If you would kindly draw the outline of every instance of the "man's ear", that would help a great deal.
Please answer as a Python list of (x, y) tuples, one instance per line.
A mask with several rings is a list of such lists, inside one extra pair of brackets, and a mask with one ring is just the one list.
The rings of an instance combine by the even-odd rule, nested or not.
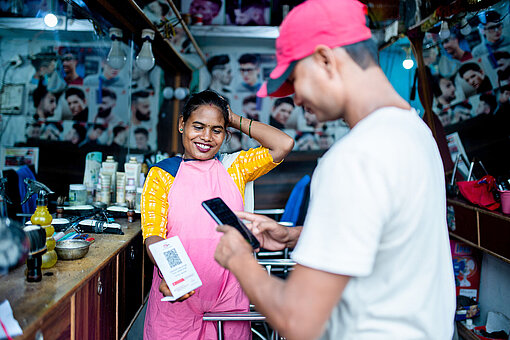
[(333, 71), (336, 70), (337, 62), (334, 53), (332, 49), (325, 45), (318, 45), (315, 49), (313, 56), (314, 61), (321, 67), (325, 69), (328, 74), (332, 74)]

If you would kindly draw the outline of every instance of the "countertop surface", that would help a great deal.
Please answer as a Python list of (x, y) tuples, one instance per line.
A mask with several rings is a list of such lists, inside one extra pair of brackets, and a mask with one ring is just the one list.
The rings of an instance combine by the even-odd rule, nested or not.
[(77, 290), (91, 277), (114, 257), (141, 231), (139, 219), (132, 223), (127, 223), (127, 219), (116, 219), (117, 223), (121, 224), (124, 235), (108, 234), (89, 234), (89, 237), (95, 238), (95, 242), (90, 245), (89, 252), (81, 259), (69, 261), (59, 259), (54, 267), (47, 269), (42, 269), (43, 276), (41, 282), (27, 282), (25, 274), (26, 265), (22, 265), (7, 275), (0, 277), (0, 301), (8, 299), (13, 310), (14, 316), (24, 330), (56, 306), (59, 301), (70, 296)]

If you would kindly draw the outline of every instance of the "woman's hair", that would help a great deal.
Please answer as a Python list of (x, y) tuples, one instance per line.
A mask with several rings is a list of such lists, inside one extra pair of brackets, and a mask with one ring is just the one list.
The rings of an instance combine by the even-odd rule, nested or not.
[(214, 105), (219, 109), (223, 116), (225, 123), (225, 127), (228, 126), (229, 118), (228, 101), (221, 96), (217, 92), (210, 90), (206, 90), (201, 92), (192, 94), (189, 98), (184, 107), (182, 114), (184, 123), (186, 122), (192, 113), (200, 107), (204, 105)]

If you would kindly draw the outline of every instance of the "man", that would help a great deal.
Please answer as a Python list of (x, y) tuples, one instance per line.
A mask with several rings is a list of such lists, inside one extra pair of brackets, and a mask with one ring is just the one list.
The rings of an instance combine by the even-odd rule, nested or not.
[(478, 57), (487, 54), (494, 53), (498, 49), (504, 46), (509, 45), (509, 41), (503, 35), (503, 20), (498, 12), (492, 10), (486, 11), (488, 12), (483, 13), (478, 16), (481, 22), (479, 26), (482, 36), (482, 42), (478, 45), (474, 47), (472, 51), (473, 57)]
[(94, 119), (94, 123), (98, 123), (107, 127), (112, 128), (120, 122), (123, 121), (114, 113), (114, 109), (116, 105), (117, 99), (116, 93), (112, 90), (107, 88), (103, 88), (101, 92), (101, 99), (98, 105), (98, 110), (96, 115)]
[(274, 103), (273, 107), (271, 111), (270, 120), (270, 125), (271, 125), (279, 129), (284, 129), (286, 124), (294, 109), (294, 100), (290, 97), (286, 97), (282, 98), (278, 98)]
[(295, 92), (294, 101), (316, 115), (319, 121), (342, 119), (351, 127), (351, 131), (331, 147), (321, 158), (313, 174), (310, 203), (301, 235), (299, 227), (284, 227), (265, 217), (239, 211), (238, 217), (252, 221), (252, 228), (266, 250), (297, 246), (291, 254), (297, 264), (285, 282), (267, 275), (252, 255), (252, 249), (238, 231), (229, 226), (219, 226), (218, 231), (224, 232), (215, 254), (216, 260), (235, 275), (251, 302), (283, 336), (293, 339), (382, 339), (452, 339), (455, 307), (455, 287), (446, 220), (446, 202), (443, 166), (436, 143), (429, 129), (407, 102), (397, 94), (377, 63), (377, 48), (365, 23), (366, 7), (357, 1), (308, 0), (295, 7), (284, 19), (276, 42), (277, 66), (259, 92), (260, 96), (288, 96)]
[(189, 12), (195, 22), (201, 16), (203, 25), (211, 25), (213, 20), (219, 13), (222, 6), (222, 0), (193, 0), (190, 5)]
[(73, 87), (69, 87), (65, 93), (65, 97), (72, 115), (72, 120), (76, 121), (87, 122), (88, 118), (88, 109), (85, 94), (81, 89)]
[(494, 53), (494, 59), (496, 62), (497, 66), (496, 70), (497, 72), (499, 85), (502, 86), (510, 84), (510, 53), (506, 51), (498, 51)]
[(462, 49), (459, 44), (459, 32), (456, 30), (451, 30), (450, 37), (442, 41), (443, 47), (445, 50), (452, 58), (461, 62), (467, 61), (472, 58), (472, 54), (468, 51)]
[(94, 123), (90, 127), (87, 136), (79, 145), (80, 147), (83, 146), (94, 146), (102, 144), (104, 144), (102, 136), (104, 131), (106, 131), (107, 127), (103, 125)]
[(232, 80), (232, 76), (230, 64), (230, 59), (228, 55), (225, 54), (221, 55), (216, 55), (210, 58), (207, 62), (207, 68), (211, 76), (211, 80), (210, 84), (208, 88), (217, 92), (223, 95), (231, 93), (229, 86)]
[(34, 120), (45, 120), (54, 116), (57, 105), (57, 95), (47, 90), (46, 86), (42, 85), (42, 81), (40, 81), (38, 87), (34, 91), (32, 95), (33, 99), (34, 107), (36, 108), (36, 112), (34, 116)]
[(456, 90), (455, 85), (452, 79), (448, 77), (444, 77), (439, 75), (433, 83), (433, 91), (436, 98), (437, 104), (437, 109), (441, 110), (445, 107), (449, 106), (456, 98)]
[(112, 145), (119, 147), (125, 147), (128, 137), (128, 130), (127, 126), (120, 124), (122, 125), (118, 125), (113, 128), (113, 138)]
[(77, 73), (76, 69), (78, 62), (77, 58), (74, 54), (69, 52), (64, 54), (62, 58), (62, 63), (64, 74), (64, 78), (65, 82), (69, 85), (83, 85), (83, 78)]
[(261, 84), (259, 80), (260, 68), (259, 54), (242, 54), (238, 60), (240, 66), (239, 70), (242, 78), (242, 82), (238, 86), (237, 90), (241, 92), (256, 92), (260, 88)]
[(150, 96), (149, 92), (143, 91), (133, 92), (131, 99), (131, 121), (133, 125), (137, 126), (145, 122), (149, 122), (151, 119), (151, 107)]
[(479, 103), (476, 110), (476, 115), (486, 114), (489, 115), (494, 114), (498, 106), (497, 100), (495, 95), (490, 93), (485, 93), (479, 96)]
[(459, 69), (459, 73), (460, 77), (464, 80), (478, 93), (483, 93), (492, 90), (492, 84), (489, 78), (478, 64), (473, 62), (469, 62), (463, 64)]
[(150, 147), (148, 143), (149, 137), (149, 133), (146, 128), (140, 127), (136, 129), (135, 128), (134, 135), (135, 135), (136, 149), (143, 151), (150, 151)]
[(74, 123), (68, 133), (65, 135), (64, 140), (67, 141), (71, 142), (73, 144), (78, 145), (84, 141), (86, 137), (87, 133), (86, 127), (79, 123)]
[(242, 104), (242, 108), (243, 116), (249, 119), (254, 119), (252, 120), (260, 121), (260, 112), (258, 108), (257, 107), (257, 96), (255, 95), (249, 95), (244, 98)]
[(99, 85), (107, 87), (123, 87), (127, 85), (126, 80), (119, 74), (121, 69), (116, 69), (111, 67), (107, 62), (105, 57), (101, 62), (102, 69), (100, 73), (96, 74), (89, 75), (84, 78), (83, 85), (88, 86), (99, 86)]
[(256, 0), (254, 1), (243, 1), (241, 8), (234, 9), (235, 19), (235, 24), (243, 26), (263, 26), (267, 24), (265, 19), (264, 12), (267, 7), (264, 1)]

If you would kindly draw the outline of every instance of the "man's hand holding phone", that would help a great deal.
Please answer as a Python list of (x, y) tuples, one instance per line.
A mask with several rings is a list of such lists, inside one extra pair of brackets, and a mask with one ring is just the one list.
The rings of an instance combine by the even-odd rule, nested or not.
[(287, 227), (280, 224), (267, 216), (254, 214), (248, 212), (240, 211), (235, 213), (240, 219), (251, 222), (246, 224), (247, 226), (259, 241), (263, 249), (274, 251), (281, 250), (285, 248), (293, 248), (295, 245), (300, 234), (302, 227)]

